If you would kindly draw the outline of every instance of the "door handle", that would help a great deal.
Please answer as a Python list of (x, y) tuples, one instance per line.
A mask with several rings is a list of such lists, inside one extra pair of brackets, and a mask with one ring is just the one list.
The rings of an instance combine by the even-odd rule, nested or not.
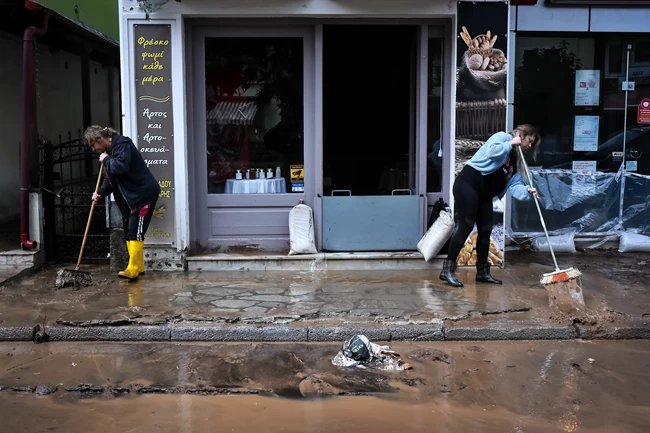
[(409, 189), (394, 189), (393, 191), (392, 189), (391, 195), (395, 195), (395, 192), (408, 192), (408, 195), (412, 195), (412, 191)]
[(348, 194), (348, 196), (350, 196), (352, 195), (351, 190), (334, 190), (331, 192), (331, 196), (334, 196), (335, 193), (342, 193), (347, 192)]

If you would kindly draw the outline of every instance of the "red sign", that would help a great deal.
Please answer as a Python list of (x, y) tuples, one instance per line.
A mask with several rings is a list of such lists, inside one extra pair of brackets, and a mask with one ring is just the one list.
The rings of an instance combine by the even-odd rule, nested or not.
[(644, 125), (650, 125), (650, 99), (646, 98), (641, 101), (638, 107), (637, 123)]

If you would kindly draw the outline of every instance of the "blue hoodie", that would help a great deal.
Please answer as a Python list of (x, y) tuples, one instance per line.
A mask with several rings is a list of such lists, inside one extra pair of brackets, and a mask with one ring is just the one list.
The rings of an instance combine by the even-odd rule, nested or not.
[[(467, 163), (469, 165), (478, 171), (484, 176), (490, 175), (502, 167), (508, 159), (512, 146), (510, 143), (512, 136), (505, 132), (498, 132), (489, 138), (486, 143), (482, 145), (476, 153)], [(514, 198), (523, 201), (530, 200), (531, 195), (528, 191), (528, 187), (524, 182), (522, 177), (518, 171), (507, 181), (505, 189), (497, 196), (502, 199), (506, 192), (509, 190)]]

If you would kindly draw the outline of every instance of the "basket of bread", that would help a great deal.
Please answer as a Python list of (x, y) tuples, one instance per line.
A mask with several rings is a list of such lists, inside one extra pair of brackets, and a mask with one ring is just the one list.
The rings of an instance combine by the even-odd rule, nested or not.
[[(457, 262), (458, 266), (474, 266), (477, 262), (477, 256), (476, 245), (478, 234), (476, 233), (467, 239), (457, 258)], [(501, 265), (503, 261), (503, 253), (498, 248), (494, 240), (490, 238), (490, 244), (488, 256), (488, 261), (492, 266)]]

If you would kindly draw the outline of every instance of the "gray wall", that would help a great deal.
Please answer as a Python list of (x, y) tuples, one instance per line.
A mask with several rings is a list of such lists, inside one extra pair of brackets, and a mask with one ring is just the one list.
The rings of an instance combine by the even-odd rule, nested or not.
[[(65, 137), (70, 130), (76, 138), (77, 130), (83, 128), (82, 117), (81, 63), (80, 57), (63, 51), (52, 51), (46, 46), (36, 43), (35, 54), (37, 93), (37, 111), (38, 131), (41, 136), (57, 141), (59, 133)], [(22, 104), (22, 55), (23, 39), (0, 31), (0, 51), (3, 61), (0, 71), (0, 129), (2, 133), (0, 140), (0, 223), (14, 220), (19, 217), (19, 144), (21, 140)], [(92, 122), (107, 125), (109, 120), (108, 87), (108, 70), (98, 63), (90, 62)], [(114, 100), (114, 118), (118, 123), (120, 119), (119, 98), (119, 70), (115, 67), (113, 88)], [(111, 126), (120, 129), (120, 124)]]
[(576, 5), (571, 7), (550, 5), (544, 0), (538, 0), (538, 4), (533, 6), (516, 6), (511, 10), (513, 30), (520, 31), (545, 31), (604, 32), (648, 32), (650, 27), (650, 7), (622, 7), (600, 6), (586, 6)]

